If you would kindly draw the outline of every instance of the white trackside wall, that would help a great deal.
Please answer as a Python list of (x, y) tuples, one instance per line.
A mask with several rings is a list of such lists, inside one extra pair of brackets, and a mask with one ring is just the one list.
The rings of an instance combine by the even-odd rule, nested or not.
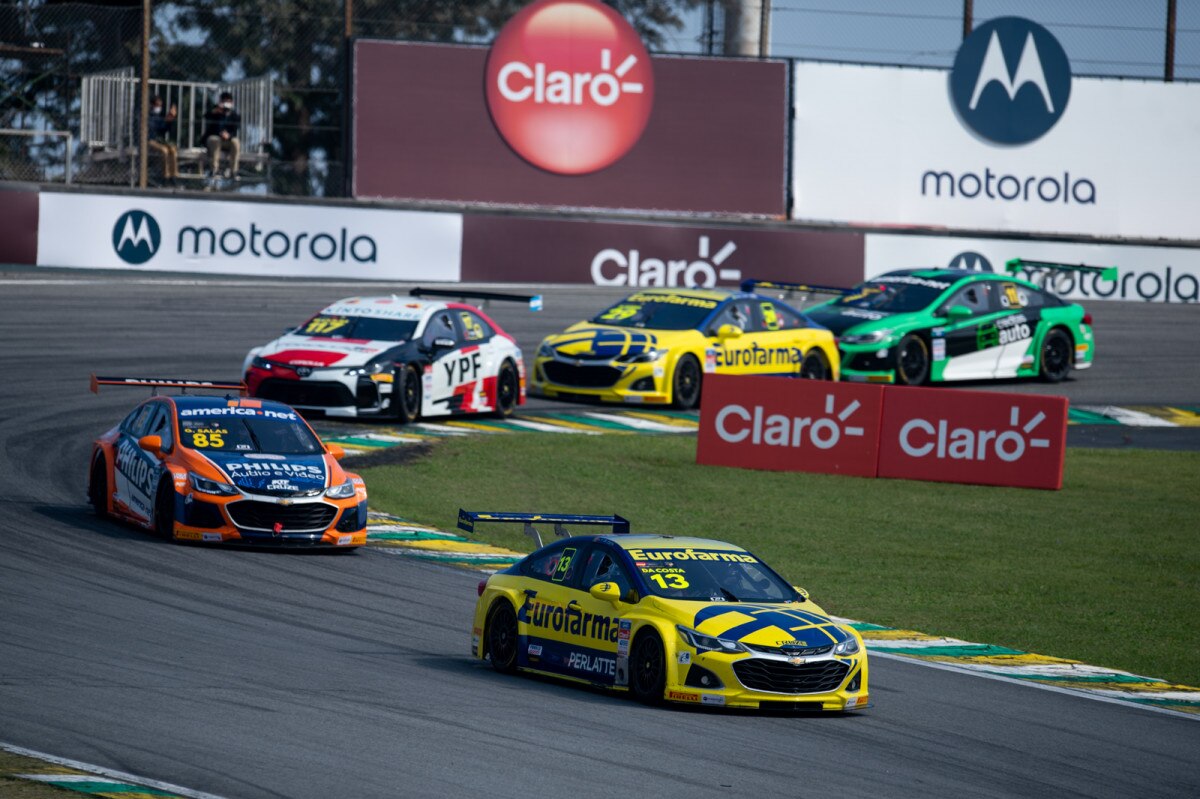
[(1031, 260), (1118, 267), (1117, 281), (1104, 280), (1099, 275), (1059, 274), (1051, 286), (1063, 298), (1087, 302), (1098, 300), (1124, 300), (1162, 302), (1200, 302), (1200, 250), (1187, 248), (1133, 246), (1002, 239), (890, 234), (866, 234), (864, 248), (864, 277), (868, 278), (896, 269), (912, 267), (958, 267), (1003, 272), (1005, 261), (1015, 257)]
[(1200, 235), (1200, 84), (1073, 77), (1068, 101), (1060, 118), (1043, 136), (1025, 144), (1003, 145), (983, 139), (961, 121), (951, 97), (949, 71), (942, 70), (799, 62), (794, 70), (793, 218), (851, 224), (932, 226), (958, 229), (1196, 240)]

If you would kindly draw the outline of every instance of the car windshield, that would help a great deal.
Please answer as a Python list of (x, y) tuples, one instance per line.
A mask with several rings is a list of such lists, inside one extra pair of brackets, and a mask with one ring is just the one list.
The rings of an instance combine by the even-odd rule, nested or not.
[(417, 320), (407, 320), (369, 317), (318, 314), (294, 331), (298, 335), (337, 339), (376, 340), (397, 342), (410, 340), (418, 324)]
[(793, 588), (784, 582), (754, 556), (743, 550), (657, 549), (632, 549), (628, 551), (636, 567), (652, 593), (671, 599), (706, 601), (723, 601), (780, 602), (794, 600), (797, 596)]
[(858, 285), (851, 294), (841, 297), (832, 304), (836, 307), (847, 307), (891, 313), (900, 313), (920, 311), (930, 306), (952, 283), (948, 281), (943, 281), (904, 275), (883, 275)]
[(632, 327), (662, 330), (684, 330), (698, 328), (709, 314), (720, 304), (719, 300), (683, 294), (665, 293), (636, 293), (613, 305), (590, 320), (593, 323), (625, 327)]
[(281, 414), (292, 418), (268, 418), (258, 415), (228, 416), (218, 412), (228, 409), (215, 409), (218, 413), (180, 418), (181, 441), (185, 446), (204, 451), (275, 454), (286, 455), (315, 454), (323, 451), (321, 444), (305, 424), (293, 413)]

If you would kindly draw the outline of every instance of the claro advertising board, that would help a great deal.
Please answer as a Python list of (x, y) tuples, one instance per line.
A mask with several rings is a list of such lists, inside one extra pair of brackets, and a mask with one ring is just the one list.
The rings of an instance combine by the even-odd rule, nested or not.
[[(963, 268), (1002, 272), (1006, 261), (1019, 256), (1025, 260), (1118, 267), (1117, 280), (1107, 280), (1098, 274), (1062, 274), (1054, 277), (1050, 286), (1058, 296), (1087, 303), (1098, 300), (1122, 300), (1181, 303), (1200, 302), (1200, 250), (1186, 248), (1053, 242), (1045, 241), (890, 234), (865, 234), (865, 279), (895, 269), (915, 266)], [(1025, 275), (1041, 281), (1042, 276)]]
[(1009, 16), (980, 25), (962, 44), (951, 71), (805, 62), (794, 65), (793, 218), (854, 224), (931, 226), (963, 229), (1192, 240), (1200, 239), (1200, 146), (1200, 84), (1076, 77), (1059, 43), (1040, 24)]
[(358, 39), (353, 46), (352, 176), (354, 197), (685, 213), (786, 216), (787, 89), (788, 67), (785, 61), (649, 56), (635, 31), (624, 18), (597, 0), (538, 0), (513, 17), (490, 48)]
[(1065, 397), (898, 386), (878, 386), (778, 378), (712, 375), (705, 377), (697, 449), (697, 463), (757, 469), (810, 472), (1047, 489), (1061, 489), (1065, 450), (1068, 402)]
[(41, 266), (192, 272), (196, 273), (439, 281), (459, 281), (462, 218), (459, 214), (287, 204), (42, 192), (40, 196), (36, 263)]

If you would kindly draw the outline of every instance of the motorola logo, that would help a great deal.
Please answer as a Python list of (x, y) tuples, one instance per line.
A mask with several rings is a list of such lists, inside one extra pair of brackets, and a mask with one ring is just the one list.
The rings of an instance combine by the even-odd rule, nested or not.
[(950, 75), (950, 92), (953, 105), (963, 123), (982, 138), (999, 144), (1020, 145), (1034, 141), (1046, 133), (1058, 122), (1066, 108), (1071, 90), (1071, 70), (1065, 51), (1052, 34), (1037, 23), (1018, 17), (1002, 17), (989, 21), (975, 29), (959, 48)]
[(158, 223), (150, 214), (140, 210), (131, 210), (122, 214), (117, 220), (112, 232), (112, 241), (115, 252), (125, 262), (132, 265), (141, 265), (150, 260), (157, 252), (161, 243), (161, 233)]
[(994, 272), (995, 270), (989, 260), (984, 256), (976, 252), (970, 251), (966, 251), (955, 255), (948, 264), (946, 268), (955, 269), (964, 269), (985, 272)]

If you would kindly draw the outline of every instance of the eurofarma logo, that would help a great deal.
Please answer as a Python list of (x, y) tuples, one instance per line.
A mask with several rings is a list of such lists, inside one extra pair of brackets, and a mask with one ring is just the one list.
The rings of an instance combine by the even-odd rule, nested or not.
[(604, 169), (622, 158), (638, 141), (647, 124), (653, 103), (653, 76), (649, 56), (636, 31), (617, 11), (594, 0), (539, 0), (516, 14), (500, 32), (489, 54), (485, 72), (487, 106), (499, 134), (519, 156), (535, 166), (556, 174), (581, 175)]
[(950, 93), (954, 107), (962, 121), (982, 138), (998, 144), (1015, 145), (1027, 144), (1043, 136), (1055, 125), (1065, 112), (1071, 93), (1071, 70), (1065, 51), (1052, 34), (1036, 22), (1017, 17), (1002, 17), (987, 22), (974, 30), (960, 46), (950, 74)]
[(131, 265), (141, 265), (150, 260), (157, 252), (161, 243), (161, 230), (155, 218), (144, 211), (135, 209), (124, 212), (118, 218), (113, 228), (112, 237), (113, 248), (120, 259)]

